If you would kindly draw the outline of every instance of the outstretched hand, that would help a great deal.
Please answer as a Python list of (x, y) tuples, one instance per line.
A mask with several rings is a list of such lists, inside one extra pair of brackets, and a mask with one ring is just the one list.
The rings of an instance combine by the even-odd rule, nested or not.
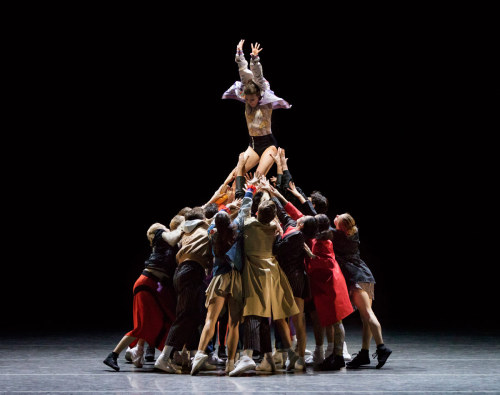
[(227, 205), (227, 209), (228, 207), (231, 211), (235, 209), (239, 209), (241, 205), (242, 201), (242, 199), (240, 198), (238, 199), (237, 199), (228, 204)]
[(251, 52), (253, 56), (258, 56), (258, 55), (263, 48), (260, 48), (260, 44), (258, 43), (256, 43), (254, 47), (254, 44), (251, 44), (251, 47), (252, 51)]

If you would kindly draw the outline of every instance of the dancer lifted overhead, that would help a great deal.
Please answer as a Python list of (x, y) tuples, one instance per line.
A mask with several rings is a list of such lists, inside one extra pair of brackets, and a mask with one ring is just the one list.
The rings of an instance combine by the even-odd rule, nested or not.
[[(239, 100), (245, 103), (245, 115), (249, 133), (249, 146), (245, 152), (247, 159), (243, 173), (247, 172), (257, 165), (256, 175), (266, 175), (273, 164), (273, 157), (277, 152), (277, 142), (271, 130), (271, 118), (273, 109), (283, 108), (287, 109), (292, 108), (290, 104), (282, 98), (276, 96), (270, 88), (270, 84), (263, 76), (259, 54), (262, 50), (259, 43), (251, 44), (250, 70), (243, 53), (243, 45), (245, 40), (240, 40), (236, 49), (236, 59), (241, 81), (237, 81), (223, 94), (222, 98)], [(235, 170), (229, 174), (228, 179), (234, 178)]]

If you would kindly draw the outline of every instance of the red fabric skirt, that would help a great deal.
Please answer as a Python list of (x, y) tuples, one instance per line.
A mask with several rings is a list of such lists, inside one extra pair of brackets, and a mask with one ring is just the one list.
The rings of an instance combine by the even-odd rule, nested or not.
[(164, 287), (158, 292), (158, 283), (152, 279), (141, 274), (134, 285), (133, 313), (134, 329), (125, 335), (138, 338), (129, 347), (134, 347), (138, 339), (144, 339), (149, 345), (161, 350), (163, 349), (170, 327), (175, 318), (176, 297), (172, 286)]
[(319, 257), (312, 259), (307, 258), (307, 270), (309, 277), (311, 288), (311, 292), (320, 323), (324, 327), (331, 325), (345, 318), (354, 311), (350, 300), (348, 291), (344, 276), (333, 254), (333, 250), (326, 246), (313, 245), (312, 251)]

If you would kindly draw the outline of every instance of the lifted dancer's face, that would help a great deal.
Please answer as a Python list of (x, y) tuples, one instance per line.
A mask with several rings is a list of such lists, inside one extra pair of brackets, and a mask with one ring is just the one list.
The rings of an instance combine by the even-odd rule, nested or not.
[(254, 108), (258, 105), (259, 101), (259, 99), (257, 95), (255, 94), (247, 94), (246, 96), (245, 94), (245, 99), (246, 103), (250, 105), (250, 107)]

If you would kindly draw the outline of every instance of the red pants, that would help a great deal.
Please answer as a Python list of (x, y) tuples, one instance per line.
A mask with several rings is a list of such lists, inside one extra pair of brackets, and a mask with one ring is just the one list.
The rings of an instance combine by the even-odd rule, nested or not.
[[(150, 345), (162, 351), (171, 325), (175, 318), (176, 297), (172, 286), (164, 287), (158, 293), (158, 283), (152, 279), (141, 274), (134, 285), (133, 313), (134, 329), (125, 335), (144, 340)], [(135, 340), (129, 347), (134, 347), (138, 340)]]

